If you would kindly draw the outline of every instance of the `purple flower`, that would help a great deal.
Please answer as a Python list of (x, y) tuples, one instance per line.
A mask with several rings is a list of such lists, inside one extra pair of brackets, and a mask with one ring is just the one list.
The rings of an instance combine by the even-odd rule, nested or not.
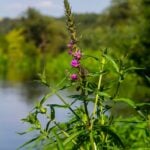
[(74, 44), (72, 40), (67, 44), (67, 47), (72, 49), (73, 48), (73, 44)]
[(80, 50), (76, 51), (73, 55), (75, 58), (79, 60), (80, 59), (82, 55)]
[(76, 67), (75, 68), (80, 66), (80, 64), (78, 60), (74, 59), (71, 61), (71, 63), (72, 67)]
[(78, 78), (77, 74), (71, 74), (70, 76), (71, 80), (75, 80), (74, 81), (78, 79)]

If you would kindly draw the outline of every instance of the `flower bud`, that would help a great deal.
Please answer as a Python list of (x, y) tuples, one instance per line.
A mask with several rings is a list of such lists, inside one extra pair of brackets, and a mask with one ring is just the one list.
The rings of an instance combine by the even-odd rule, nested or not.
[(78, 78), (77, 74), (71, 74), (70, 76), (71, 80), (73, 80), (74, 81), (78, 79)]
[(79, 61), (82, 56), (82, 54), (80, 50), (76, 51), (73, 55), (76, 59), (78, 59)]
[(71, 66), (76, 68), (80, 66), (80, 64), (78, 60), (74, 59), (71, 61)]

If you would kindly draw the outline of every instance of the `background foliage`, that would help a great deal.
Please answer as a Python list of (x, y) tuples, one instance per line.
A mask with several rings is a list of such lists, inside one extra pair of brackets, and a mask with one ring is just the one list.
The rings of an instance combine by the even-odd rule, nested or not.
[[(107, 47), (110, 53), (117, 58), (124, 55), (128, 60), (126, 64), (133, 64), (146, 69), (144, 69), (133, 73), (128, 78), (128, 83), (132, 82), (132, 86), (127, 86), (124, 82), (123, 90), (127, 90), (126, 94), (138, 100), (149, 101), (149, 95), (150, 91), (149, 88), (150, 60), (149, 50), (150, 46), (149, 36), (150, 32), (150, 27), (149, 23), (150, 17), (150, 2), (147, 0), (112, 0), (111, 6), (105, 10), (102, 14), (75, 14), (75, 20), (77, 23), (77, 28), (79, 31), (78, 35), (81, 39), (80, 46), (87, 53), (97, 54), (99, 50)], [(64, 51), (66, 48), (66, 44), (68, 40), (64, 17), (56, 18), (45, 16), (33, 8), (29, 8), (24, 14), (24, 15), (15, 19), (3, 18), (0, 22), (0, 78), (3, 80), (8, 80), (18, 82), (26, 82), (26, 81), (38, 78), (37, 74), (42, 71), (44, 65), (45, 67), (49, 81), (56, 81), (65, 75), (65, 68), (70, 67), (67, 63), (69, 58)], [(89, 66), (91, 62), (86, 61), (86, 65)]]

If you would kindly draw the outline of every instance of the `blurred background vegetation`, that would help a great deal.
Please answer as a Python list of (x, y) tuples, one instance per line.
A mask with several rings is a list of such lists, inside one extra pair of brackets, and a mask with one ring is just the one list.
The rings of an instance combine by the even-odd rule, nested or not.
[[(146, 69), (134, 71), (128, 76), (121, 89), (121, 93), (126, 97), (131, 97), (134, 99), (141, 101), (150, 102), (150, 84), (149, 80), (150, 70), (150, 42), (149, 38), (150, 32), (150, 0), (112, 0), (111, 6), (102, 13), (100, 14), (74, 14), (75, 19), (77, 26), (80, 48), (86, 53), (94, 55), (98, 55), (100, 50), (106, 48), (116, 59), (119, 58), (126, 59), (126, 65), (132, 65), (144, 68)], [(15, 19), (6, 18), (0, 19), (0, 80), (19, 82), (25, 82), (39, 78), (37, 73), (41, 73), (45, 65), (47, 77), (50, 82), (59, 81), (66, 73), (66, 69), (70, 67), (70, 58), (68, 57), (66, 44), (69, 40), (65, 24), (65, 17), (56, 18), (43, 15), (39, 11), (32, 8), (29, 8), (22, 16)], [(90, 64), (93, 62), (86, 62), (86, 65)], [(92, 70), (96, 67), (90, 65)]]

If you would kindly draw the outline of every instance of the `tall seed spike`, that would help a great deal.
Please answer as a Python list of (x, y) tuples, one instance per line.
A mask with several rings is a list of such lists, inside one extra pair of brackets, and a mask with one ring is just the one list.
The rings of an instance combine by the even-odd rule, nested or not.
[(68, 1), (69, 0), (64, 0), (65, 12), (67, 20), (66, 23), (67, 21), (66, 25), (67, 23), (67, 28), (70, 34), (71, 38), (71, 40), (75, 43), (77, 43), (76, 29), (73, 16), (72, 13), (70, 5)]

